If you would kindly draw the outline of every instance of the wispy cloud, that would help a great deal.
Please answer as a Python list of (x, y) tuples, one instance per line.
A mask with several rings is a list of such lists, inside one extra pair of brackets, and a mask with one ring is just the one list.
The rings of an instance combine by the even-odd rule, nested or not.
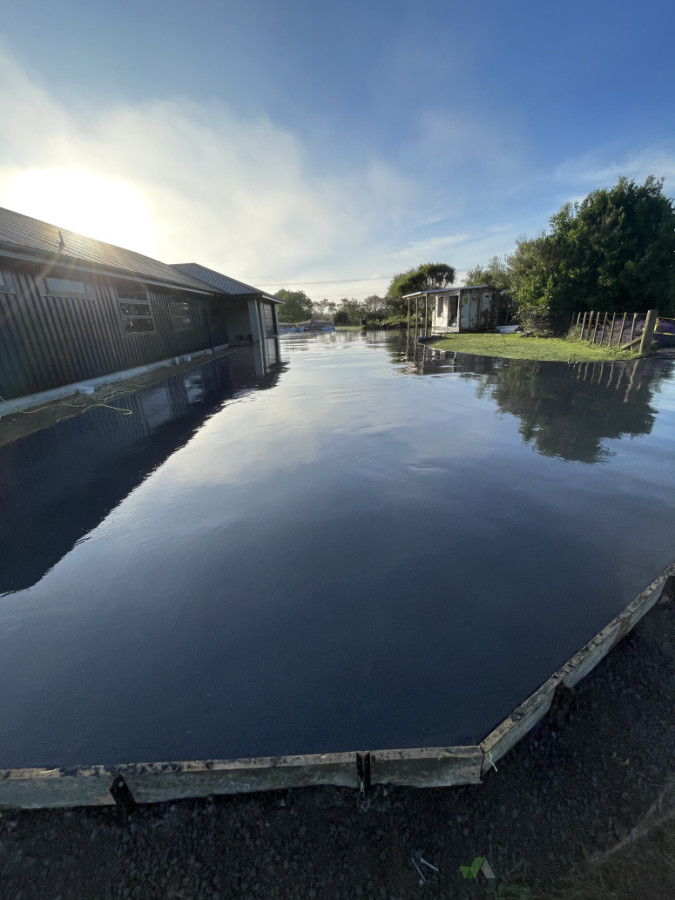
[[(363, 274), (364, 247), (382, 242), (387, 232), (404, 218), (413, 190), (410, 182), (381, 160), (366, 160), (347, 175), (318, 177), (312, 174), (301, 139), (265, 119), (245, 119), (219, 103), (204, 104), (178, 99), (131, 105), (69, 108), (51, 96), (46, 86), (35, 83), (7, 53), (0, 52), (0, 120), (4, 121), (0, 160), (0, 204), (6, 204), (17, 175), (26, 171), (85, 169), (90, 174), (126, 183), (147, 198), (154, 234), (143, 246), (128, 246), (170, 261), (197, 260), (246, 280), (264, 282), (320, 273), (341, 266), (353, 253), (357, 275)], [(18, 210), (40, 217), (44, 204)], [(66, 208), (57, 224), (69, 226)]]
[(665, 178), (665, 190), (670, 194), (675, 193), (675, 145), (660, 144), (618, 154), (608, 150), (598, 150), (564, 162), (555, 169), (554, 176), (557, 181), (589, 190), (612, 186), (622, 175), (640, 182), (650, 175)]

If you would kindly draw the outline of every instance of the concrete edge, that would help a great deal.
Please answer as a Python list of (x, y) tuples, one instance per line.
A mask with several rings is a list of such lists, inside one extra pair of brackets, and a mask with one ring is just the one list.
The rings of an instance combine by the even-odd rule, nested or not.
[(222, 760), (195, 761), (45, 769), (33, 768), (2, 770), (0, 774), (0, 808), (50, 808), (89, 805), (110, 805), (115, 802), (110, 792), (114, 780), (121, 775), (136, 803), (151, 803), (221, 794), (229, 794), (324, 785), (358, 788), (360, 784), (358, 757), (368, 755), (370, 783), (389, 783), (402, 785), (441, 786), (480, 782), (482, 754), (477, 746), (414, 749), (386, 750), (365, 754), (353, 752)]
[(419, 748), (220, 760), (124, 764), (112, 766), (97, 765), (73, 768), (29, 768), (0, 770), (0, 808), (48, 808), (111, 805), (115, 802), (111, 793), (113, 782), (121, 776), (135, 803), (154, 803), (180, 799), (323, 785), (358, 788), (365, 792), (371, 784), (388, 784), (428, 788), (480, 783), (487, 772), (549, 712), (555, 691), (561, 683), (570, 688), (583, 679), (659, 600), (668, 582), (670, 593), (675, 593), (675, 562), (669, 565), (617, 616), (612, 620), (491, 732), (478, 746)]
[(549, 712), (555, 691), (562, 684), (572, 689), (597, 666), (601, 661), (635, 626), (644, 615), (650, 611), (660, 598), (668, 579), (675, 577), (675, 561), (668, 566), (613, 619), (491, 732), (479, 745), (484, 755), (482, 771), (484, 775)]

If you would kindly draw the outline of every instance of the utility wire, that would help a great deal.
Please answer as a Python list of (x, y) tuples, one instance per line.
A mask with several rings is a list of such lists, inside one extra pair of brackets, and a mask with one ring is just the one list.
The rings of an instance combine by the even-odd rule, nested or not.
[(309, 285), (334, 284), (352, 283), (365, 281), (380, 280), (393, 277), (393, 275), (383, 275), (358, 278), (342, 279), (335, 279), (323, 281), (306, 281), (299, 279), (280, 279), (276, 281), (265, 283), (257, 283), (259, 287), (273, 286), (284, 281), (287, 283)]

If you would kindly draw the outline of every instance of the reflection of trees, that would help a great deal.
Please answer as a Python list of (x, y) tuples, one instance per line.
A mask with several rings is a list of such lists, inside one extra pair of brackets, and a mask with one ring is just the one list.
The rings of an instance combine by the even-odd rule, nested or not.
[(609, 451), (601, 444), (604, 440), (650, 433), (656, 416), (651, 402), (661, 380), (670, 374), (672, 368), (656, 360), (590, 362), (573, 364), (511, 360), (435, 350), (404, 337), (399, 341), (392, 341), (389, 351), (400, 373), (426, 375), (457, 374), (478, 379), (477, 396), (492, 397), (501, 413), (510, 413), (520, 419), (519, 431), (525, 441), (542, 454), (593, 464), (607, 458)]
[(658, 380), (665, 375), (665, 367), (654, 367), (649, 361), (581, 363), (570, 365), (512, 360), (503, 366), (491, 384), (491, 395), (501, 411), (517, 416), (521, 420), (519, 430), (525, 442), (531, 444), (543, 455), (591, 463), (600, 461), (608, 456), (608, 451), (602, 445), (603, 440), (651, 433), (655, 416), (651, 402)]

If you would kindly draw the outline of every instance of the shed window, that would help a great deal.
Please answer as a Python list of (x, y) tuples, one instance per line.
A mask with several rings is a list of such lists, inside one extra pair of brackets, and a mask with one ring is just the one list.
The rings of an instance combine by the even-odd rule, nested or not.
[(144, 289), (140, 285), (132, 284), (116, 285), (119, 308), (121, 316), (124, 335), (150, 333), (155, 331), (154, 319), (150, 302)]
[(169, 302), (170, 313), (173, 329), (175, 332), (191, 330), (193, 327), (190, 305), (188, 301), (175, 298), (171, 298)]
[(271, 336), (275, 333), (273, 308), (271, 304), (263, 304), (264, 323), (265, 325), (266, 336)]
[(88, 294), (87, 287), (84, 282), (58, 278), (50, 277), (46, 277), (45, 281), (48, 294), (72, 296), (74, 294)]

